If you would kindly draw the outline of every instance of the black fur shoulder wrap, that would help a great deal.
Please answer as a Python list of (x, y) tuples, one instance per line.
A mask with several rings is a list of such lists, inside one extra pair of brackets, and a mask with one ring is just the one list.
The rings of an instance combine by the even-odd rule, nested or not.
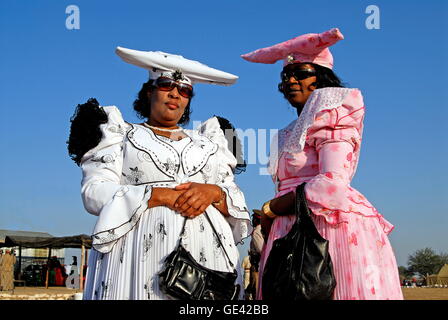
[[(102, 133), (99, 125), (107, 123), (108, 117), (105, 111), (100, 106), (98, 102), (95, 98), (90, 98), (85, 104), (78, 104), (74, 113), (70, 120), (71, 121), (70, 134), (67, 142), (68, 148), (68, 152), (72, 160), (79, 166), (82, 158), (85, 153), (98, 145), (102, 138)], [(242, 157), (242, 148), (240, 139), (236, 135), (234, 126), (226, 119), (220, 116), (216, 116), (224, 133), (226, 129), (231, 129), (234, 133), (233, 137), (225, 136), (229, 141), (229, 146), (232, 146), (232, 152), (237, 159), (237, 165), (234, 172), (237, 174), (245, 171), (247, 165)]]
[(97, 100), (91, 97), (86, 103), (77, 105), (74, 115), (70, 119), (71, 123), (69, 139), (67, 142), (68, 146), (68, 152), (72, 160), (79, 166), (82, 158), (86, 152), (97, 146), (101, 140), (102, 136), (100, 125), (107, 123), (108, 117), (105, 111), (100, 106)]
[[(215, 115), (220, 125), (221, 130), (223, 131), (228, 142), (228, 146), (233, 148), (229, 151), (231, 151), (237, 160), (237, 163), (234, 174), (239, 174), (245, 172), (247, 165), (244, 159), (243, 159), (241, 142), (235, 131), (234, 127), (228, 119)], [(226, 134), (226, 130), (232, 130), (233, 135), (230, 137)]]

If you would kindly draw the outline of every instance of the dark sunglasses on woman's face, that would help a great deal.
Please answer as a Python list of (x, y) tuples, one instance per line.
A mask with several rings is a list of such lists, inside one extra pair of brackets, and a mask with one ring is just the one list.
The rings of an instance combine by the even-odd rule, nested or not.
[(287, 82), (289, 81), (291, 77), (295, 78), (297, 81), (305, 79), (316, 75), (316, 71), (313, 69), (297, 69), (293, 70), (283, 71), (281, 73), (281, 78), (282, 82)]
[(170, 91), (177, 87), (179, 93), (182, 97), (187, 98), (191, 98), (193, 94), (193, 87), (190, 85), (177, 82), (172, 79), (164, 77), (161, 77), (156, 80), (154, 85), (158, 90), (163, 91)]

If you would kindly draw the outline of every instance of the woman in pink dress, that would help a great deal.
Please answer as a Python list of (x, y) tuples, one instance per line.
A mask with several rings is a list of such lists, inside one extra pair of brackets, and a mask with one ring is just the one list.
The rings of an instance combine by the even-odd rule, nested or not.
[[(277, 191), (275, 197), (264, 206), (262, 225), (267, 238), (260, 262), (260, 278), (274, 241), (286, 235), (295, 221), (294, 209), (295, 189), (299, 184), (306, 183), (305, 192), (314, 223), (322, 236), (329, 241), (329, 250), (337, 283), (332, 299), (344, 300), (351, 299), (403, 299), (396, 260), (388, 236), (393, 227), (362, 194), (350, 186), (359, 158), (365, 109), (361, 92), (357, 89), (344, 88), (332, 70), (333, 59), (328, 47), (344, 38), (337, 28), (320, 34), (306, 34), (268, 48), (263, 48), (242, 56), (250, 62), (271, 63), (284, 58), (284, 64), (279, 89), (291, 105), (297, 109), (298, 118), (279, 132), (277, 153), (275, 147), (271, 148), (270, 169)], [(258, 300), (263, 298), (261, 278), (259, 283)]]

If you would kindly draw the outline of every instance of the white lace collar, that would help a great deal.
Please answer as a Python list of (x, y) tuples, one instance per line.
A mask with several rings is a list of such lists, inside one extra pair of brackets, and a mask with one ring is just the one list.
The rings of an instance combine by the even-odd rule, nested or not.
[[(317, 89), (310, 95), (298, 119), (295, 120), (282, 130), (280, 130), (278, 135), (273, 142), (274, 146), (271, 149), (268, 172), (273, 176), (276, 176), (279, 158), (283, 152), (294, 153), (298, 153), (302, 151), (304, 147), (308, 130), (315, 120), (315, 115), (322, 110), (332, 109), (340, 106), (349, 92), (355, 89), (334, 87), (326, 87), (328, 88)], [(277, 142), (277, 148), (275, 145)]]

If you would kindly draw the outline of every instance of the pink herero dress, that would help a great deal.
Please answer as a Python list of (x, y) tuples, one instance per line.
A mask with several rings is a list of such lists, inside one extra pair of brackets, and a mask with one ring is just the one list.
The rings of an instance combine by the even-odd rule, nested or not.
[[(313, 91), (299, 118), (279, 132), (278, 151), (276, 155), (271, 154), (270, 171), (276, 184), (276, 198), (294, 190), (297, 185), (307, 181), (305, 192), (315, 225), (323, 237), (329, 241), (329, 249), (333, 264), (337, 284), (334, 294), (334, 299), (399, 299), (403, 299), (395, 256), (387, 235), (392, 231), (393, 227), (362, 194), (350, 186), (350, 182), (355, 172), (359, 157), (364, 115), (364, 104), (360, 90), (343, 88), (324, 88)], [(275, 217), (267, 242), (262, 253), (259, 275), (262, 275), (265, 263), (271, 249), (273, 241), (286, 235), (295, 221), (294, 215)], [(260, 281), (258, 299), (262, 299), (262, 281)]]

